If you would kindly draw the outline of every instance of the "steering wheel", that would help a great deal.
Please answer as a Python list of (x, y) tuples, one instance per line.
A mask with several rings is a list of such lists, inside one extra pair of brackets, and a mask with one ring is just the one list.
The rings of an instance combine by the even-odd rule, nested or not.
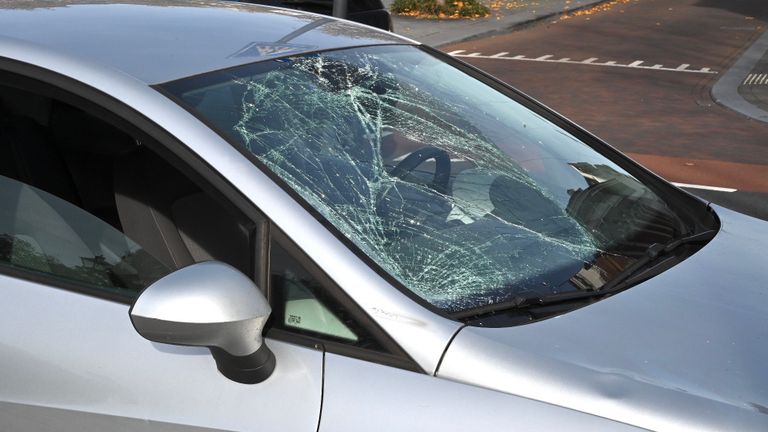
[(413, 152), (401, 161), (390, 171), (390, 175), (397, 177), (404, 180), (406, 176), (415, 170), (416, 168), (427, 160), (434, 159), (436, 163), (434, 176), (430, 186), (439, 193), (448, 194), (451, 168), (451, 163), (449, 155), (446, 151), (432, 146), (425, 146)]

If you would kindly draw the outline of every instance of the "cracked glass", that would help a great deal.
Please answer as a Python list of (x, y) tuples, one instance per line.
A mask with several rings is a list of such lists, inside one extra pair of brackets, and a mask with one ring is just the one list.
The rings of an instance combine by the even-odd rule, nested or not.
[(357, 48), (292, 56), (198, 76), (165, 85), (186, 107), (220, 129), (234, 145), (243, 147), (387, 273), (425, 301), (451, 314), (509, 301), (524, 292), (547, 294), (597, 289), (636, 260), (653, 243), (664, 244), (687, 230), (666, 203), (637, 179), (563, 129), (478, 78), (443, 61), (417, 47), (396, 45)]

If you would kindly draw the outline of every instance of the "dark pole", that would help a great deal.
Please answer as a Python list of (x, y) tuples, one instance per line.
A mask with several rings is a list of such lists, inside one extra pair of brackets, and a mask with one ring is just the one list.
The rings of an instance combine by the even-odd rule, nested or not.
[(333, 0), (333, 16), (340, 18), (346, 18), (347, 14), (348, 4), (348, 0)]

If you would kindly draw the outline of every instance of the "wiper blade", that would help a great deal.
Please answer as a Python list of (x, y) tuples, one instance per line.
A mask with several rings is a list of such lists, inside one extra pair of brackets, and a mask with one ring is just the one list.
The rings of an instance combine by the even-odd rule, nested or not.
[(520, 299), (523, 305), (546, 305), (565, 302), (593, 297), (604, 296), (624, 289), (629, 285), (635, 284), (652, 276), (650, 273), (656, 274), (654, 270), (656, 266), (648, 268), (648, 265), (669, 254), (676, 249), (684, 245), (708, 242), (718, 233), (714, 230), (709, 230), (676, 239), (665, 245), (654, 243), (647, 248), (645, 254), (600, 288), (593, 291), (583, 291), (559, 293), (545, 296), (535, 297), (528, 299)]
[(589, 298), (602, 297), (608, 294), (597, 290), (599, 291), (572, 291), (548, 295), (544, 295), (531, 291), (518, 293), (513, 299), (503, 302), (463, 311), (452, 315), (455, 319), (478, 319), (510, 311), (528, 311), (530, 314), (530, 309), (538, 309), (576, 301), (582, 301)]
[(547, 295), (543, 295), (533, 291), (525, 291), (518, 294), (511, 300), (465, 311), (455, 314), (456, 319), (486, 316), (513, 309), (525, 309), (538, 308), (565, 303), (606, 296), (617, 292), (646, 279), (650, 278), (661, 265), (649, 267), (647, 266), (666, 256), (683, 245), (702, 243), (709, 241), (718, 233), (714, 230), (709, 230), (676, 239), (664, 245), (654, 243), (647, 248), (645, 254), (604, 285), (600, 289), (588, 291), (571, 291)]
[(650, 277), (647, 272), (637, 273), (641, 270), (662, 257), (667, 255), (676, 249), (684, 245), (690, 244), (703, 243), (709, 241), (717, 234), (717, 230), (709, 230), (676, 239), (665, 245), (655, 243), (650, 245), (646, 250), (645, 254), (600, 288), (595, 292), (607, 293), (619, 290), (624, 288), (630, 283), (636, 283), (641, 279)]

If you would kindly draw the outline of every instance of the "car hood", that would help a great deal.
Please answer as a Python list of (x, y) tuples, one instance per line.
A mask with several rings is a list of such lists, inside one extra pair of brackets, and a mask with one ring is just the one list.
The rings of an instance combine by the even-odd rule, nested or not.
[(622, 293), (558, 317), (531, 324), (508, 328), (465, 327), (456, 336), (445, 354), (438, 376), (543, 401), (654, 430), (768, 430), (768, 254), (764, 251), (768, 241), (768, 223), (717, 207), (722, 223), (721, 230), (713, 240), (691, 257), (669, 270)]

